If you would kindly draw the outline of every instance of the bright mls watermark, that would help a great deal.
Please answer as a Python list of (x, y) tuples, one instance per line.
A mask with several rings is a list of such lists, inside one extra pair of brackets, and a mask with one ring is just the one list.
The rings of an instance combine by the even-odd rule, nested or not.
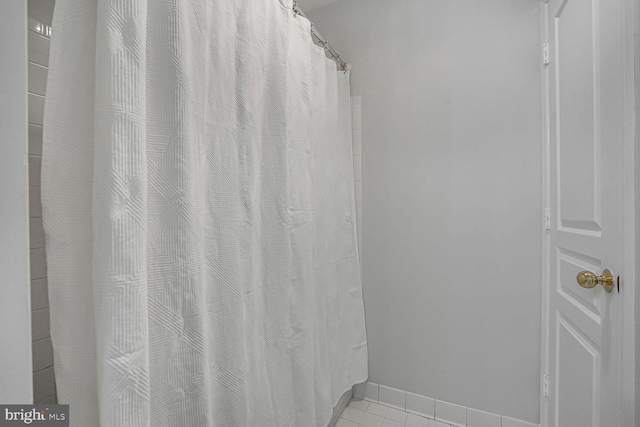
[(0, 405), (0, 427), (19, 426), (31, 425), (41, 427), (69, 427), (69, 405)]

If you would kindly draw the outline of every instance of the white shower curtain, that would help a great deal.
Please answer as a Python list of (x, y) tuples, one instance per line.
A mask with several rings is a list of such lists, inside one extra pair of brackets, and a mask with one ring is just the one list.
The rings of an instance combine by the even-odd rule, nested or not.
[(42, 201), (48, 260), (52, 335), (59, 402), (70, 404), (72, 427), (326, 426), (339, 395), (367, 378), (367, 354), (355, 219), (348, 74), (340, 71), (310, 39), (310, 22), (292, 14), (290, 0), (56, 0), (44, 129)]

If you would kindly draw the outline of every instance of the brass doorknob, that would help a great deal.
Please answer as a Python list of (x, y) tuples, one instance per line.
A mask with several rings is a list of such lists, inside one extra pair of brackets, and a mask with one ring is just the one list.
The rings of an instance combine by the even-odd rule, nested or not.
[(590, 271), (581, 271), (577, 276), (577, 281), (579, 285), (585, 288), (593, 288), (599, 284), (603, 285), (606, 292), (611, 293), (614, 287), (613, 278), (612, 272), (608, 269), (605, 269), (602, 274), (602, 276), (598, 276)]

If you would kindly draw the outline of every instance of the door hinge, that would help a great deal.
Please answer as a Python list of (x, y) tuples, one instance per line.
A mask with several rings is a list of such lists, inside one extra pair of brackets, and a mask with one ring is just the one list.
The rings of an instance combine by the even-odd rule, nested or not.
[(542, 46), (542, 61), (543, 65), (549, 65), (550, 61), (549, 55), (549, 44), (547, 43), (543, 43)]
[(549, 377), (547, 374), (543, 374), (543, 396), (545, 397), (549, 397)]
[(551, 217), (550, 208), (546, 207), (548, 208), (545, 208), (545, 230), (550, 230), (551, 228)]

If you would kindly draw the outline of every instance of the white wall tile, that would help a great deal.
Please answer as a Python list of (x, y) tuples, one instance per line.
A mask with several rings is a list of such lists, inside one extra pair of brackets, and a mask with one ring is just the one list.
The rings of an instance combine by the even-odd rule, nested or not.
[[(37, 341), (50, 336), (50, 326), (49, 309), (45, 308), (40, 310), (32, 311), (32, 341)], [(44, 398), (50, 394), (47, 394), (43, 396)]]
[(364, 399), (366, 392), (367, 383), (360, 383), (362, 384), (358, 384), (354, 385), (352, 389), (353, 393), (353, 398), (356, 399)]
[(366, 383), (356, 384), (353, 388), (353, 399), (363, 399), (374, 402), (378, 402), (378, 384), (367, 382)]
[(478, 410), (470, 408), (467, 408), (467, 427), (501, 427), (501, 418), (499, 415)]
[(359, 95), (357, 96), (353, 96), (351, 97), (351, 101), (352, 105), (355, 104), (361, 104), (361, 96)]
[(34, 401), (38, 401), (49, 397), (55, 394), (55, 378), (53, 369), (52, 367), (34, 373), (33, 377), (34, 389)]
[(42, 217), (41, 198), (41, 194), (40, 187), (29, 187), (29, 213), (30, 217)]
[(40, 156), (29, 155), (29, 186), (35, 186), (39, 187), (41, 183), (41, 164), (42, 160)]
[(407, 412), (415, 413), (416, 414), (425, 416), (429, 418), (435, 418), (435, 399), (408, 392), (406, 394), (406, 408)]
[(405, 392), (397, 389), (381, 385), (379, 387), (379, 402), (388, 406), (399, 409), (405, 411)]
[(42, 126), (36, 125), (29, 125), (29, 155), (35, 155), (42, 156), (42, 144), (43, 130)]
[(379, 388), (378, 384), (367, 382), (366, 385), (366, 389), (364, 399), (365, 399), (372, 402), (378, 402), (379, 398)]
[(38, 310), (44, 308), (49, 307), (48, 292), (48, 284), (46, 278), (31, 280), (31, 310)]
[[(366, 413), (372, 414), (409, 427), (448, 427), (452, 426), (469, 427), (540, 427), (539, 425), (471, 408), (431, 398), (381, 385), (366, 383), (354, 387), (354, 394), (364, 396), (367, 391), (367, 386), (372, 384), (376, 387), (369, 390), (377, 390), (379, 403), (369, 403), (366, 409)], [(378, 423), (373, 419), (371, 427), (378, 427)], [(397, 415), (401, 415), (403, 419), (398, 419)], [(406, 411), (408, 415), (398, 410)], [(369, 423), (362, 426), (369, 427)]]
[(46, 274), (47, 276), (46, 258), (44, 249), (45, 237), (42, 228), (42, 216), (40, 184), (41, 180), (42, 130), (48, 69), (50, 40), (38, 32), (43, 30), (43, 24), (51, 25), (54, 0), (28, 0), (28, 76), (29, 159), (29, 195), (31, 286), (33, 359), (34, 379), (34, 401), (45, 403), (56, 403), (55, 382), (51, 365), (53, 361), (49, 327), (49, 306)]
[(51, 25), (54, 6), (56, 0), (28, 0), (28, 16), (38, 21), (48, 25)]
[(33, 367), (34, 372), (53, 366), (53, 354), (52, 343), (50, 337), (48, 337), (40, 340), (34, 341), (32, 345)]
[(504, 416), (502, 418), (502, 427), (539, 427), (539, 425), (528, 422), (523, 421), (516, 419)]
[(50, 40), (42, 35), (38, 34), (33, 31), (28, 31), (28, 60), (43, 66), (48, 67), (49, 60), (49, 56)]
[(44, 248), (30, 250), (30, 263), (31, 279), (38, 279), (47, 277), (46, 257)]
[(32, 93), (38, 94), (44, 96), (46, 91), (47, 75), (47, 68), (41, 65), (29, 61), (28, 68), (28, 91)]
[(34, 402), (37, 404), (57, 404), (57, 399), (55, 394), (44, 399), (37, 401)]
[(45, 98), (39, 95), (28, 93), (28, 120), (30, 124), (36, 124), (41, 125), (43, 124), (44, 106)]
[(466, 426), (466, 407), (447, 402), (446, 401), (436, 400), (435, 411), (435, 419), (446, 423), (451, 424), (458, 426)]
[(41, 218), (30, 218), (30, 226), (29, 230), (30, 242), (30, 248), (33, 249), (40, 248), (44, 248), (45, 239), (44, 234), (42, 220)]

